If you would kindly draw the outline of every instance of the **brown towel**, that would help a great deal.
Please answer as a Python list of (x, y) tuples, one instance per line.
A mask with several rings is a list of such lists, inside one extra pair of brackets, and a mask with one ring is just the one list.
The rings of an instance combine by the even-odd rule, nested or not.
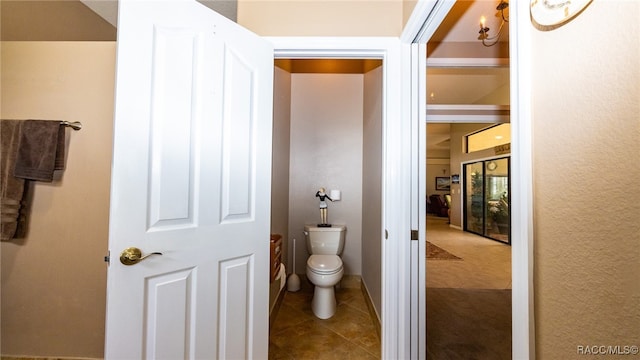
[(21, 203), (23, 198), (25, 181), (24, 179), (14, 177), (13, 173), (21, 132), (21, 128), (23, 121), (17, 120), (0, 120), (0, 214), (1, 218), (0, 225), (0, 240), (5, 241), (13, 238), (18, 227)]
[(65, 140), (65, 133), (60, 121), (38, 120), (25, 120), (22, 125), (20, 139), (15, 164), (14, 176), (19, 178), (50, 182), (53, 180), (53, 176), (54, 170), (64, 169)]
[(0, 120), (0, 151), (0, 240), (4, 241), (19, 237), (21, 233), (25, 232), (27, 207), (24, 200), (27, 187), (26, 179), (52, 182), (53, 178), (53, 171), (64, 168), (65, 138), (64, 128), (59, 121), (31, 120)]

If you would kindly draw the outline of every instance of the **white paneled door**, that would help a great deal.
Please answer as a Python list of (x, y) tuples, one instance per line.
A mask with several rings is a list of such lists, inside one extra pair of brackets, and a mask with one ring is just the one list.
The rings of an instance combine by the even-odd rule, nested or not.
[(193, 0), (153, 1), (119, 0), (115, 125), (111, 193), (106, 344), (105, 357), (109, 359), (222, 359), (268, 358), (268, 328), (269, 240), (273, 51), (269, 43)]

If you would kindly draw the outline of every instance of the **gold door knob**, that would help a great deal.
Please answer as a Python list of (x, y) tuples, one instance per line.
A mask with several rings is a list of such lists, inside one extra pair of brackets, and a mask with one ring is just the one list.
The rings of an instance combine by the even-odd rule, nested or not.
[(122, 264), (127, 265), (134, 265), (152, 255), (163, 255), (159, 252), (153, 252), (144, 256), (142, 256), (141, 250), (135, 247), (130, 247), (124, 250), (123, 250), (120, 256), (120, 260)]

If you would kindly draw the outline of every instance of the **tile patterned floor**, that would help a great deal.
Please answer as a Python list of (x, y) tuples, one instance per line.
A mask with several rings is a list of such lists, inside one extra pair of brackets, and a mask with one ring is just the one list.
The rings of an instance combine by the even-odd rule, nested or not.
[(270, 331), (269, 352), (269, 359), (380, 359), (380, 342), (361, 290), (359, 285), (351, 287), (336, 288), (337, 309), (336, 313), (332, 318), (324, 320), (319, 319), (314, 316), (311, 309), (311, 301), (313, 294), (313, 287), (304, 278), (300, 281), (302, 289), (297, 292), (286, 292), (281, 306)]
[[(444, 359), (485, 359), (511, 359), (511, 259), (509, 246), (449, 227), (446, 218), (428, 217), (427, 222), (427, 240), (463, 259), (459, 260), (427, 260), (427, 359), (437, 360)], [(301, 279), (302, 289), (297, 293), (286, 292), (283, 302), (270, 332), (269, 359), (380, 359), (380, 343), (359, 286), (346, 286), (335, 291), (338, 304), (336, 315), (332, 319), (320, 320), (314, 316), (310, 307), (313, 288), (306, 280)]]

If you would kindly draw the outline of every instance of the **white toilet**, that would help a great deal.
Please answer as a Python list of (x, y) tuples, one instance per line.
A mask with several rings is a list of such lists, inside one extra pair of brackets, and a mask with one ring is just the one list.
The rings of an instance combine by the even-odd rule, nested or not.
[(344, 273), (342, 259), (338, 256), (343, 252), (346, 232), (346, 227), (342, 225), (335, 225), (331, 227), (318, 227), (311, 225), (305, 225), (304, 232), (308, 251), (311, 255), (308, 259), (306, 273), (308, 280), (315, 285), (314, 295), (312, 302), (312, 311), (319, 319), (327, 319), (333, 316), (336, 310), (336, 301), (335, 297), (334, 286), (339, 283)]

